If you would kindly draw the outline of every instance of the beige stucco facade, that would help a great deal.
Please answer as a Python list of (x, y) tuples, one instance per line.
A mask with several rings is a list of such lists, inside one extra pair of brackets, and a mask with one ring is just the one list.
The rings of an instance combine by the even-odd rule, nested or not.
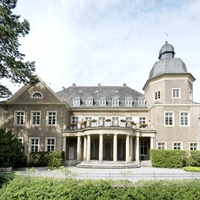
[(25, 85), (14, 95), (8, 100), (0, 103), (0, 125), (13, 130), (25, 147), (27, 154), (33, 151), (46, 151), (61, 150), (65, 152), (65, 161), (87, 162), (94, 160), (99, 162), (110, 161), (116, 162), (123, 161), (127, 163), (134, 162), (138, 163), (142, 160), (150, 160), (150, 150), (155, 148), (164, 149), (172, 149), (199, 150), (200, 132), (200, 104), (193, 101), (193, 83), (195, 79), (192, 74), (188, 73), (185, 64), (179, 59), (174, 59), (174, 48), (167, 43), (161, 49), (159, 56), (159, 61), (155, 63), (143, 88), (144, 94), (139, 93), (125, 85), (116, 87), (112, 86), (106, 87), (101, 86), (81, 87), (74, 85), (55, 94), (39, 77), (39, 82), (34, 85)]

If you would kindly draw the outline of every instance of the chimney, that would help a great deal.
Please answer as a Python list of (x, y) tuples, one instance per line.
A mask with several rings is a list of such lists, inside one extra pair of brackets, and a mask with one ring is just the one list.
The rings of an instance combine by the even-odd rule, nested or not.
[(99, 82), (98, 84), (99, 88), (101, 85)]
[(124, 88), (126, 86), (128, 85), (125, 83), (123, 83)]
[(76, 84), (74, 83), (71, 85), (74, 87), (76, 87)]

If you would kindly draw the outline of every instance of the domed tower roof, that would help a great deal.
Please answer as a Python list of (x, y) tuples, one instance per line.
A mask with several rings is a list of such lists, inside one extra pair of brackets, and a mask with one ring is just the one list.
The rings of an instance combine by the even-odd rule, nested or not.
[(168, 44), (167, 40), (166, 42), (162, 47), (159, 52), (159, 56), (158, 59), (169, 58), (174, 58), (174, 53), (175, 55), (174, 48), (171, 44)]
[(159, 61), (155, 63), (149, 75), (149, 79), (154, 78), (161, 75), (165, 74), (180, 73), (188, 73), (187, 70), (187, 68), (184, 62), (179, 58), (174, 58), (175, 53), (174, 51), (174, 47), (166, 42), (162, 47), (159, 52)]

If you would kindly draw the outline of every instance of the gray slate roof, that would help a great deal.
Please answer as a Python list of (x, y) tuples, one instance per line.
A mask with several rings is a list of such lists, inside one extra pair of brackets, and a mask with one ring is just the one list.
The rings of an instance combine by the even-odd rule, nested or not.
[(178, 73), (188, 73), (187, 70), (185, 63), (179, 58), (167, 58), (160, 60), (154, 64), (154, 65), (149, 75), (149, 79), (165, 74)]
[[(98, 99), (102, 97), (106, 97), (106, 108), (113, 108), (112, 103), (112, 98), (114, 97), (118, 97), (120, 102), (118, 108), (125, 108), (125, 98), (130, 97), (133, 99), (133, 103), (132, 108), (136, 107), (140, 107), (138, 105), (138, 99), (144, 99), (144, 95), (141, 93), (127, 86), (71, 86), (56, 93), (63, 101), (68, 103), (72, 108), (73, 106), (73, 100), (76, 96), (81, 98), (81, 105), (77, 107), (85, 108), (89, 108), (87, 107), (94, 108), (101, 108), (98, 103)], [(90, 106), (86, 107), (85, 102), (85, 100), (89, 97), (93, 97), (94, 101), (94, 102), (93, 106)]]
[(188, 73), (187, 70), (187, 68), (184, 62), (179, 58), (174, 58), (174, 53), (175, 55), (174, 48), (170, 43), (169, 45), (167, 41), (161, 48), (159, 52), (159, 61), (155, 63), (149, 74), (149, 79), (157, 77), (161, 75), (167, 74), (171, 74), (178, 73), (176, 74)]

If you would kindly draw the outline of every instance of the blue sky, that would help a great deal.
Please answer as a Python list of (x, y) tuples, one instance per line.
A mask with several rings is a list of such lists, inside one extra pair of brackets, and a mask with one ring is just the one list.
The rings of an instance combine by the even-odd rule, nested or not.
[[(55, 0), (36, 0), (32, 1), (22, 0), (18, 0), (18, 4), (14, 12), (29, 21), (31, 26), (31, 31), (26, 37), (20, 40), (21, 45), (21, 52), (26, 54), (26, 59), (32, 61), (36, 61), (36, 73), (56, 92), (62, 89), (62, 87), (69, 87), (74, 83), (85, 86), (98, 85), (121, 85), (124, 83), (141, 93), (144, 85), (155, 62), (158, 61), (158, 54), (160, 49), (166, 40), (175, 47), (175, 57), (179, 57), (185, 62), (189, 72), (197, 79), (194, 84), (194, 100), (200, 102), (200, 94), (198, 90), (200, 83), (200, 0), (178, 0), (174, 1), (168, 0)], [(15, 92), (20, 87), (16, 87), (11, 89)]]

